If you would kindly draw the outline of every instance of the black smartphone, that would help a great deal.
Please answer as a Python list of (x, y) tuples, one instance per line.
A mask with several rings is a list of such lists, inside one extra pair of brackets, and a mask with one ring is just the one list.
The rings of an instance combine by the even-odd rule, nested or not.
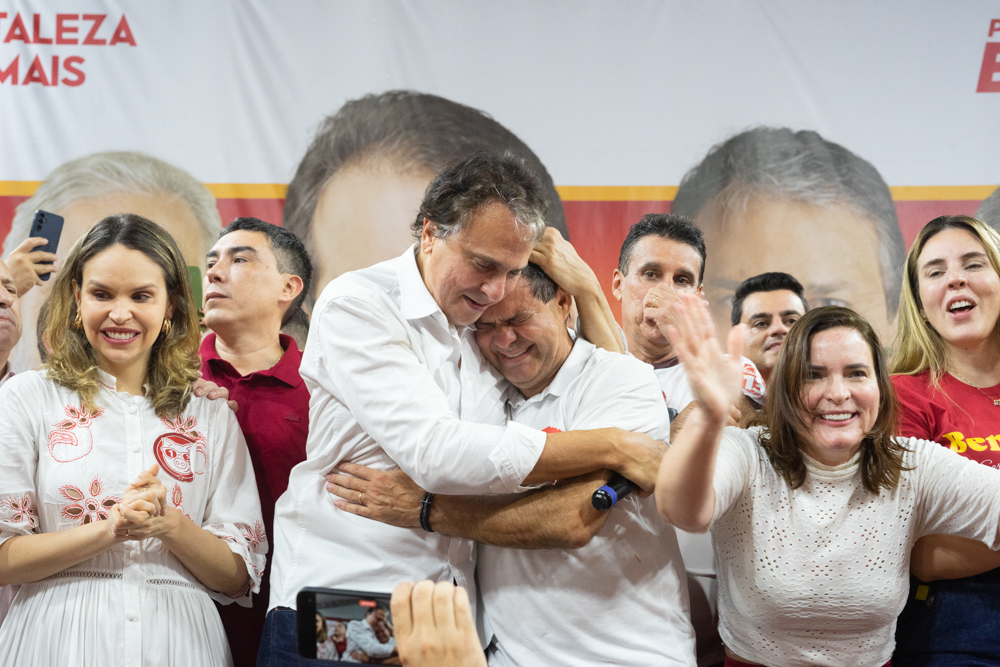
[[(35, 248), (34, 251), (40, 251), (56, 253), (64, 222), (64, 217), (41, 210), (36, 210), (29, 234), (29, 237), (41, 237), (46, 238), (48, 242), (45, 245)], [(46, 281), (50, 278), (51, 273), (39, 274), (41, 280)]]
[(363, 662), (380, 661), (397, 655), (389, 603), (392, 594), (325, 588), (304, 588), (297, 595), (297, 634), (299, 655), (304, 658), (325, 660), (335, 665), (349, 665)]

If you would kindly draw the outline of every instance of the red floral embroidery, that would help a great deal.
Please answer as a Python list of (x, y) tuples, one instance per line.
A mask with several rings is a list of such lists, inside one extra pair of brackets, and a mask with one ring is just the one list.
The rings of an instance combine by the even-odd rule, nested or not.
[(154, 455), (162, 470), (179, 481), (186, 482), (193, 481), (195, 474), (203, 474), (207, 466), (207, 452), (205, 435), (196, 430), (197, 420), (193, 417), (178, 416), (174, 419), (161, 419), (162, 423), (171, 431), (158, 437), (154, 444)]
[(255, 553), (260, 553), (260, 548), (262, 544), (267, 544), (267, 539), (265, 530), (259, 521), (255, 521), (253, 528), (246, 524), (235, 524), (239, 528), (243, 537), (247, 540), (251, 550)]
[(47, 446), (51, 456), (58, 462), (70, 462), (82, 458), (91, 452), (93, 448), (93, 436), (90, 427), (94, 420), (103, 414), (105, 409), (101, 408), (91, 411), (83, 407), (65, 406), (64, 410), (68, 418), (53, 424), (54, 429), (49, 434)]
[(182, 505), (183, 499), (182, 491), (179, 484), (175, 483), (172, 488), (171, 493), (171, 504), (175, 509), (183, 514), (188, 518), (191, 519), (190, 515), (185, 512)]
[(38, 527), (38, 515), (30, 494), (25, 493), (20, 496), (9, 496), (0, 500), (0, 511), (8, 516), (8, 520), (12, 523), (27, 523), (30, 528), (33, 529)]
[(121, 499), (112, 495), (102, 496), (103, 484), (96, 475), (87, 488), (86, 492), (74, 485), (63, 485), (59, 490), (62, 495), (73, 503), (64, 507), (61, 513), (64, 518), (78, 521), (83, 525), (109, 518), (109, 512)]

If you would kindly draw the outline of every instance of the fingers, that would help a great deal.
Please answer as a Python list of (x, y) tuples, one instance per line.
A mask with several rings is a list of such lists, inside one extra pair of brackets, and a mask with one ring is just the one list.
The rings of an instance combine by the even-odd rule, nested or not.
[(234, 412), (238, 412), (238, 405), (237, 401), (231, 400), (227, 400), (227, 404), (230, 409)]
[(128, 505), (120, 504), (119, 506), (119, 510), (123, 518), (132, 524), (141, 525), (150, 518), (151, 513), (141, 510), (135, 509)]
[[(21, 243), (13, 252), (18, 253), (30, 253), (36, 248), (48, 244), (48, 239), (41, 237), (30, 237)], [(45, 254), (51, 254), (50, 252)], [(54, 254), (53, 259), (54, 261)]]
[(331, 493), (352, 503), (360, 504), (360, 495), (362, 491), (351, 485), (355, 478), (331, 473), (326, 476), (326, 490)]
[(437, 583), (434, 588), (433, 595), (433, 611), (436, 627), (440, 630), (450, 629), (453, 631), (455, 627), (455, 614), (454, 605), (455, 587), (451, 582), (443, 581)]
[(436, 627), (433, 610), (433, 597), (435, 589), (435, 583), (429, 580), (424, 580), (414, 585), (411, 595), (411, 605), (414, 627), (418, 628), (422, 626), (432, 628)]
[(391, 613), (393, 619), (397, 637), (405, 638), (412, 634), (413, 628), (413, 621), (411, 607), (411, 596), (413, 585), (411, 582), (405, 581), (396, 586), (392, 594), (390, 603)]
[(742, 355), (742, 351), (745, 339), (747, 327), (745, 324), (739, 324), (730, 330), (728, 345), (730, 359), (739, 360)]
[(467, 590), (463, 587), (456, 587), (454, 594), (454, 614), (455, 624), (460, 633), (465, 633), (471, 631), (475, 631), (475, 624), (472, 618), (470, 599)]
[(366, 518), (371, 518), (371, 509), (363, 505), (350, 502), (340, 498), (334, 499), (334, 504), (338, 509)]
[(372, 475), (376, 472), (375, 470), (358, 464), (347, 462), (341, 462), (334, 467), (334, 470), (338, 471), (359, 479), (367, 481), (372, 479)]

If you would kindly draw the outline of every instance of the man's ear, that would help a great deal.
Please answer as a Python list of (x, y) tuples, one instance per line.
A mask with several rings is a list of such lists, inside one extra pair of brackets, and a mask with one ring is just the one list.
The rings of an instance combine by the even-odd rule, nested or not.
[(622, 283), (624, 276), (617, 268), (613, 270), (612, 292), (617, 301), (621, 302), (622, 298)]
[(420, 252), (429, 254), (436, 238), (434, 234), (437, 230), (437, 224), (425, 217), (423, 220), (423, 226), (420, 239)]
[(279, 302), (284, 303), (289, 303), (295, 299), (302, 292), (304, 285), (302, 279), (296, 275), (287, 275), (283, 285)]
[(698, 296), (704, 298), (704, 294), (703, 293), (704, 287), (703, 283), (702, 283), (698, 285), (696, 293)]
[(557, 287), (557, 291), (554, 300), (559, 311), (560, 312), (562, 321), (566, 321), (571, 312), (573, 303), (573, 298), (566, 290), (561, 287)]

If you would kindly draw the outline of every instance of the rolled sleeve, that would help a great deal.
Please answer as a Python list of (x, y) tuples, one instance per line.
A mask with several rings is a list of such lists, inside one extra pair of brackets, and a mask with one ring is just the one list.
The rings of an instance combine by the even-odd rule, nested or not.
[(518, 490), (522, 482), (534, 468), (543, 451), (547, 437), (544, 432), (513, 422), (509, 422), (502, 437), (490, 455), (489, 459), (497, 471), (498, 480), (489, 487), (493, 493), (513, 493)]

